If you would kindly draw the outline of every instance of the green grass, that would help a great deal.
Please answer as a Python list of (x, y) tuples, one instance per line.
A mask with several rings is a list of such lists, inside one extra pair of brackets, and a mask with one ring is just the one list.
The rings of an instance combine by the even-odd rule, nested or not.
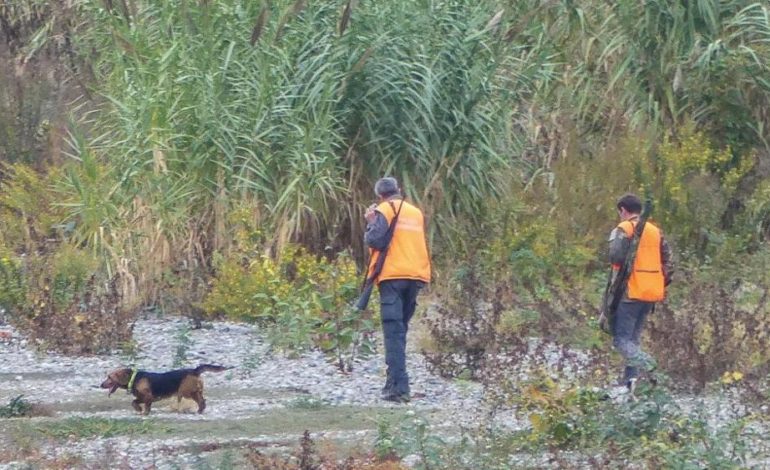
[(319, 410), (325, 406), (324, 402), (316, 398), (308, 396), (300, 396), (286, 403), (286, 407), (291, 409), (308, 410)]
[(311, 400), (300, 400), (292, 407), (271, 409), (236, 420), (215, 418), (215, 412), (207, 416), (212, 419), (191, 420), (180, 414), (180, 418), (145, 418), (141, 417), (119, 418), (71, 417), (62, 419), (52, 418), (39, 418), (34, 421), (0, 420), (0, 439), (22, 433), (34, 440), (53, 438), (58, 440), (85, 439), (96, 437), (141, 436), (149, 438), (162, 437), (172, 437), (176, 439), (206, 439), (215, 436), (220, 439), (266, 436), (300, 435), (304, 430), (317, 431), (353, 431), (375, 429), (377, 420), (395, 421), (403, 417), (408, 408), (355, 407), (351, 406), (318, 406)]
[(73, 417), (62, 420), (51, 421), (35, 426), (35, 430), (43, 435), (59, 439), (83, 439), (95, 437), (112, 437), (124, 435), (148, 435), (169, 434), (173, 429), (153, 419), (124, 419), (81, 417)]

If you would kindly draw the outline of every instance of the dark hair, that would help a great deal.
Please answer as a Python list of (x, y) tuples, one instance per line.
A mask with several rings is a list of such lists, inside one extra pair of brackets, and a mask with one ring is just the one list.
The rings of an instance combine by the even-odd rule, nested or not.
[(637, 214), (641, 213), (642, 209), (642, 203), (639, 197), (631, 193), (627, 193), (617, 200), (617, 209), (625, 208), (628, 212), (633, 214)]

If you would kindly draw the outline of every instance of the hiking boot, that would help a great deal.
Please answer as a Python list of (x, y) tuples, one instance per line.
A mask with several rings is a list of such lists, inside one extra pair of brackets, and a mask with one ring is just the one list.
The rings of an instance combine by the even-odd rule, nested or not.
[(638, 382), (638, 378), (634, 377), (628, 380), (626, 384), (626, 387), (630, 396), (631, 400), (636, 401), (635, 391)]
[(628, 390), (627, 383), (614, 383), (600, 393), (599, 398), (600, 401), (606, 401), (619, 402), (623, 401), (627, 398), (628, 394)]
[(407, 393), (400, 394), (391, 392), (389, 393), (383, 394), (381, 398), (386, 401), (402, 404), (409, 403), (410, 401), (410, 395)]
[(384, 385), (381, 390), (381, 395), (385, 395), (390, 394), (393, 387), (394, 383), (393, 379), (392, 379), (389, 374)]

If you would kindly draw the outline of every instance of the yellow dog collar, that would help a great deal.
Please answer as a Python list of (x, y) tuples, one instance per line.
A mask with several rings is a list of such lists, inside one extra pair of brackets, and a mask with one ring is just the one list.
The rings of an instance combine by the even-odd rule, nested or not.
[(132, 373), (129, 381), (127, 385), (127, 393), (129, 393), (130, 395), (137, 373), (138, 373), (138, 369), (136, 368), (132, 368)]

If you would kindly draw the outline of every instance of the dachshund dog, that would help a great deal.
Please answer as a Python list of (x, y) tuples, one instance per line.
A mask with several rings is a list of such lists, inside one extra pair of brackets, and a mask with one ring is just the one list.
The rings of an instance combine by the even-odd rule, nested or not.
[[(99, 387), (110, 390), (108, 397), (119, 388), (127, 389), (135, 398), (132, 403), (133, 408), (138, 412), (146, 415), (150, 413), (151, 404), (155, 401), (176, 395), (179, 403), (182, 398), (190, 398), (198, 404), (198, 413), (203, 413), (206, 406), (206, 402), (203, 396), (203, 384), (200, 374), (205, 371), (220, 372), (229, 369), (229, 367), (207, 364), (202, 364), (195, 368), (180, 369), (162, 373), (149, 372), (130, 368), (123, 368), (117, 369), (108, 374), (107, 378)], [(141, 404), (145, 405), (142, 411)]]

